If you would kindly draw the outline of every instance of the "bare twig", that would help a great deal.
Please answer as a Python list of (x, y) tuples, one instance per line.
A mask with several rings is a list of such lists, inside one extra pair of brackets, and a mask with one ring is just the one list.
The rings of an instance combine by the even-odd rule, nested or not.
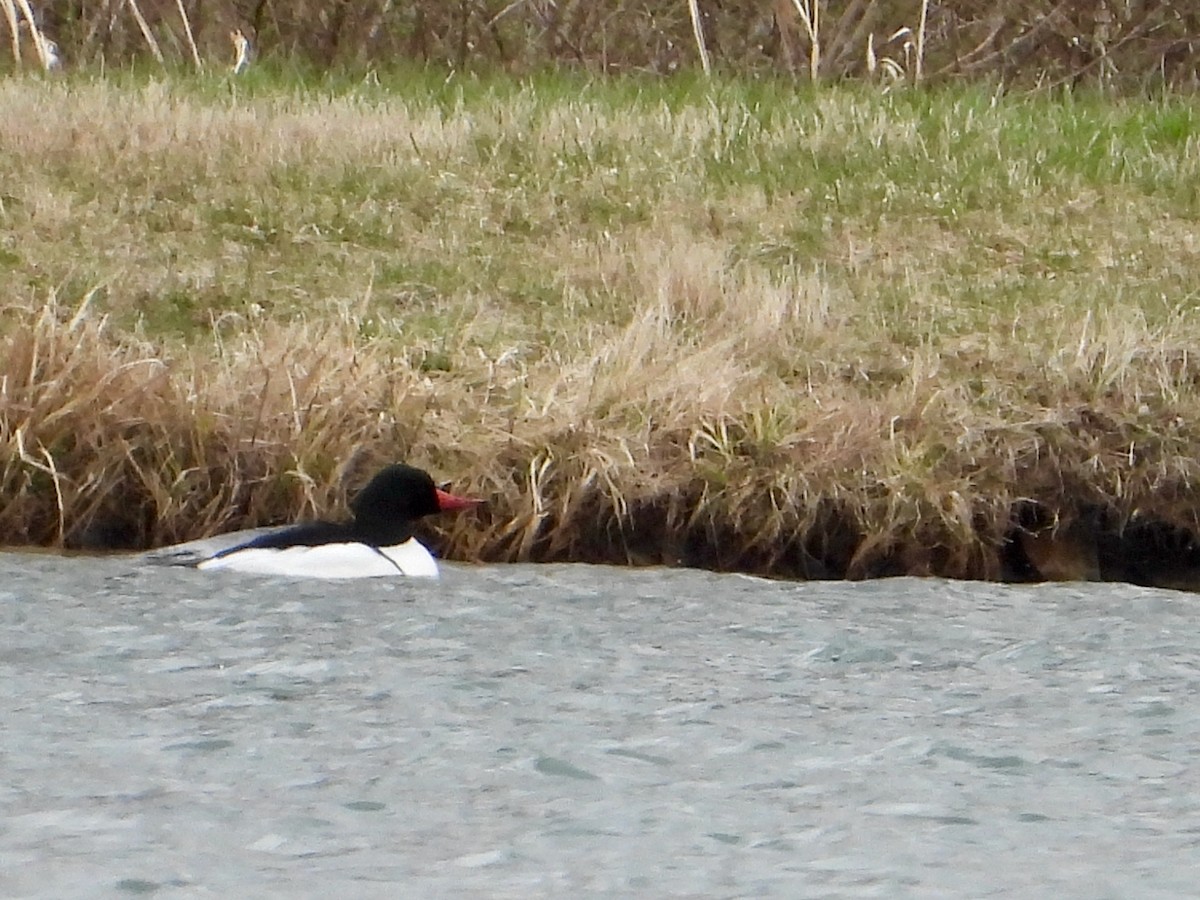
[(487, 27), (491, 27), (497, 23), (503, 18), (520, 7), (526, 4), (529, 0), (513, 0), (491, 18), (487, 23)]
[(47, 461), (47, 465), (40, 463), (26, 450), (24, 442), (24, 426), (16, 428), (15, 439), (19, 458), (28, 465), (50, 476), (55, 492), (58, 517), (58, 531), (57, 542), (61, 546), (65, 533), (65, 508), (60, 475), (55, 464), (54, 458), (44, 446), (38, 446), (42, 454)]
[(55, 67), (57, 60), (57, 53), (52, 54), (47, 42), (38, 25), (29, 4), (28, 0), (16, 0), (22, 11), (29, 28), (40, 60), (44, 70), (49, 70)]
[(695, 38), (703, 70), (707, 76), (710, 72), (710, 61), (704, 37), (700, 13), (697, 0), (689, 0), (689, 9)]
[(821, 52), (819, 35), (820, 31), (820, 0), (791, 0), (801, 20), (804, 24), (810, 41), (810, 77), (814, 82), (818, 80)]
[(1070, 0), (1062, 0), (1050, 13), (1038, 19), (1031, 28), (1006, 45), (976, 58), (976, 54), (983, 50), (1000, 31), (1006, 23), (1004, 19), (998, 17), (996, 26), (985, 41), (960, 60), (956, 60), (953, 65), (963, 72), (979, 71), (1008, 54), (1013, 54), (1025, 46), (1032, 44), (1062, 13), (1069, 6)]
[(21, 61), (21, 51), (19, 35), (19, 27), (16, 9), (12, 0), (0, 0), (0, 3), (3, 7), (4, 13), (10, 27), (12, 50), (15, 65), (20, 69)]
[(177, 5), (184, 27), (189, 47), (197, 70), (203, 70), (202, 62), (198, 52), (190, 22), (183, 4), (183, 0), (176, 0)]
[(160, 48), (137, 4), (136, 0), (126, 0), (149, 47), (153, 55), (158, 63), (163, 64), (164, 58)]
[(925, 39), (928, 13), (928, 0), (922, 0), (918, 27), (916, 37), (916, 56), (913, 80), (915, 84), (920, 84), (923, 76), (924, 54)]

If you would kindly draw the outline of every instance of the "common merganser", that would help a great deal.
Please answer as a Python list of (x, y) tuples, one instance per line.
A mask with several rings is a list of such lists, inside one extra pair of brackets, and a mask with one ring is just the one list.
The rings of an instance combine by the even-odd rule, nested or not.
[(456, 496), (438, 488), (426, 471), (395, 463), (376, 474), (349, 505), (354, 519), (344, 523), (313, 521), (280, 528), (235, 533), (166, 548), (151, 555), (153, 563), (184, 565), (206, 570), (223, 569), (260, 574), (338, 579), (405, 575), (437, 578), (439, 569), (433, 556), (413, 535), (413, 524), (423, 516), (475, 507), (484, 501)]

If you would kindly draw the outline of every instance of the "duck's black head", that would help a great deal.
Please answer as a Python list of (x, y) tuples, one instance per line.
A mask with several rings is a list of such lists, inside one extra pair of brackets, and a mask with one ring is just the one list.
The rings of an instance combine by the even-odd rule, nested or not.
[(355, 529), (378, 545), (397, 543), (411, 537), (411, 525), (418, 519), (432, 514), (470, 507), (482, 502), (454, 496), (438, 489), (429, 473), (401, 463), (388, 466), (375, 475), (350, 503)]

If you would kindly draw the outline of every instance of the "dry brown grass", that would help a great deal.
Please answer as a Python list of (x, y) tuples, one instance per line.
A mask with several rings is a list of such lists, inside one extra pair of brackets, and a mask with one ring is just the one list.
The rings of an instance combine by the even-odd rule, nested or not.
[[(144, 546), (333, 510), (378, 464), (403, 458), (490, 500), (487, 512), (443, 524), (442, 550), (460, 558), (690, 563), (788, 575), (861, 576), (901, 571), (999, 577), (1014, 527), (1063, 523), (1098, 510), (1115, 523), (1150, 517), (1194, 529), (1197, 492), (1195, 277), (1197, 256), (1187, 195), (1200, 163), (1184, 112), (1108, 106), (1029, 107), (973, 95), (933, 100), (829, 94), (810, 107), (784, 97), (751, 102), (732, 93), (667, 105), (600, 94), (549, 100), (529, 89), (440, 105), (414, 96), (198, 98), (167, 85), (0, 84), (0, 113), (27, 126), (0, 134), (4, 314), (0, 334), (0, 533), (8, 543)], [(1146, 134), (1182, 128), (1175, 143)]]

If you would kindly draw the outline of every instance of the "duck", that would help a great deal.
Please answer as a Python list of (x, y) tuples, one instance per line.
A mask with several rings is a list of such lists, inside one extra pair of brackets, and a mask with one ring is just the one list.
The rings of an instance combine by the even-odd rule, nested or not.
[(151, 554), (150, 561), (157, 564), (188, 566), (206, 571), (221, 570), (288, 577), (338, 579), (401, 576), (437, 578), (440, 572), (435, 557), (414, 537), (414, 525), (419, 519), (433, 514), (455, 512), (480, 506), (482, 500), (454, 495), (438, 487), (426, 471), (404, 464), (392, 464), (380, 470), (350, 502), (351, 520), (343, 522), (316, 520), (275, 528), (242, 531), (169, 547)]

